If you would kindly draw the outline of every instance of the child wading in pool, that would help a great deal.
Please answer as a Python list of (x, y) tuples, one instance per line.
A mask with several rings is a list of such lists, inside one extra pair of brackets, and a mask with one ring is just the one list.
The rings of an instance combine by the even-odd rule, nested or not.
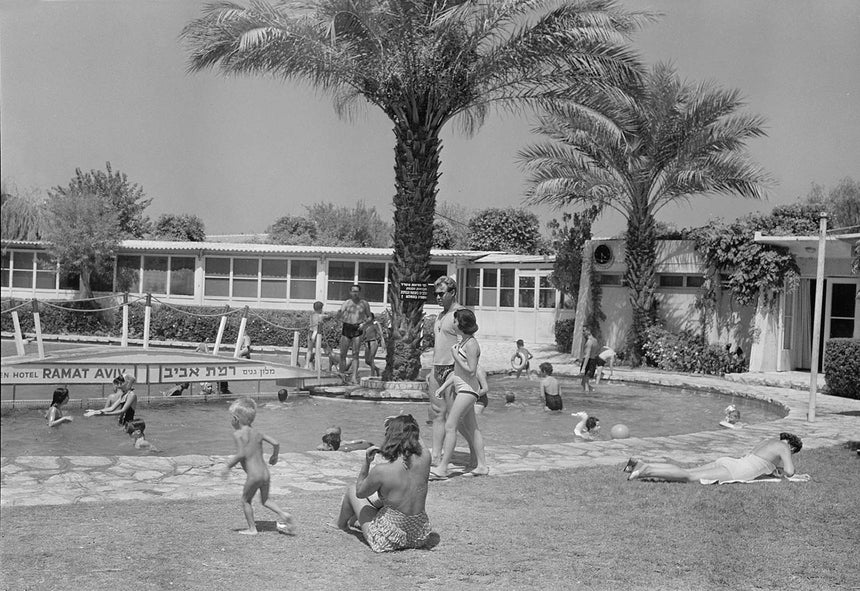
[(72, 422), (73, 418), (69, 416), (63, 416), (60, 408), (69, 401), (69, 391), (64, 385), (54, 390), (51, 405), (45, 415), (48, 427), (54, 427), (66, 422)]
[(260, 498), (263, 505), (278, 515), (280, 519), (276, 524), (277, 530), (281, 533), (292, 535), (296, 532), (292, 516), (283, 511), (269, 498), (270, 474), (263, 457), (263, 449), (262, 445), (264, 441), (272, 445), (273, 451), (269, 459), (269, 464), (274, 465), (278, 462), (279, 443), (274, 439), (250, 427), (256, 417), (256, 403), (248, 397), (235, 400), (229, 407), (237, 450), (236, 454), (231, 457), (222, 473), (222, 477), (226, 478), (231, 468), (240, 462), (247, 476), (242, 493), (243, 511), (249, 528), (239, 533), (252, 535), (257, 533), (253, 510), (251, 503), (257, 491), (260, 490)]
[(517, 349), (511, 358), (511, 363), (517, 378), (521, 376), (522, 372), (526, 373), (527, 377), (530, 377), (529, 367), (530, 365), (530, 360), (533, 356), (524, 345), (524, 341), (519, 338), (516, 342)]
[(554, 370), (552, 364), (548, 362), (540, 363), (539, 368), (543, 379), (540, 384), (540, 391), (543, 396), (545, 404), (544, 410), (555, 411), (561, 411), (563, 408), (563, 404), (560, 391), (560, 385), (557, 379), (552, 375)]

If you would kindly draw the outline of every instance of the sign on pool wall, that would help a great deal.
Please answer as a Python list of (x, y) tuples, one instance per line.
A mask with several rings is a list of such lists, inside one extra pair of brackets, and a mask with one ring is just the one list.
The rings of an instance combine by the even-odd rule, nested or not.
[(267, 380), (308, 376), (308, 372), (296, 368), (272, 366), (261, 364), (235, 363), (226, 362), (214, 364), (173, 363), (161, 364), (133, 365), (126, 366), (114, 364), (65, 364), (39, 363), (4, 366), (0, 372), (0, 380), (3, 384), (16, 385), (91, 384), (108, 383), (127, 372), (134, 375), (138, 384), (171, 383), (189, 381), (232, 380)]

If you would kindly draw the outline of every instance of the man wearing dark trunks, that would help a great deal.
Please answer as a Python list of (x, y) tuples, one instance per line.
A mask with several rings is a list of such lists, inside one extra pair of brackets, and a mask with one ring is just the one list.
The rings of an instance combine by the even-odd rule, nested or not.
[(360, 338), (362, 334), (362, 327), (370, 317), (371, 313), (369, 304), (361, 298), (361, 286), (353, 285), (350, 289), (350, 298), (344, 302), (336, 317), (343, 323), (340, 341), (341, 359), (339, 370), (343, 376), (347, 376), (352, 368), (351, 382), (357, 382), (357, 377), (359, 361)]
[[(435, 392), (446, 380), (449, 374), (454, 371), (454, 362), (451, 347), (459, 341), (454, 313), (458, 309), (462, 307), (456, 302), (457, 290), (457, 284), (455, 280), (449, 277), (440, 277), (435, 281), (434, 290), (437, 303), (443, 308), (437, 315), (434, 324), (434, 337), (433, 370), (428, 376), (430, 392)], [(431, 455), (434, 462), (441, 456), (443, 442), (445, 434), (445, 424), (447, 416), (447, 405), (450, 394), (440, 399), (430, 395), (429, 417), (432, 422), (432, 442)]]

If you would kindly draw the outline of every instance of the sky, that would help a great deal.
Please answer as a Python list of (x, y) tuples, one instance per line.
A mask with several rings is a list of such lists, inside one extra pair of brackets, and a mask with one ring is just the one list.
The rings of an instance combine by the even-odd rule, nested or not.
[[(205, 2), (185, 0), (0, 0), (0, 177), (23, 192), (67, 185), (77, 168), (104, 170), (107, 160), (154, 200), (147, 211), (153, 219), (162, 213), (192, 213), (202, 217), (208, 234), (263, 232), (278, 216), (305, 214), (304, 205), (322, 202), (349, 205), (362, 200), (388, 220), (392, 214), (394, 140), (391, 123), (370, 105), (350, 122), (336, 117), (331, 99), (305, 86), (259, 77), (227, 78), (213, 71), (187, 74), (188, 52), (178, 38), (183, 26), (200, 15)], [(860, 2), (853, 0), (785, 0), (625, 0), (625, 7), (662, 13), (661, 18), (634, 36), (632, 44), (647, 64), (670, 61), (687, 81), (711, 80), (726, 88), (738, 88), (746, 99), (746, 110), (766, 117), (768, 136), (748, 142), (751, 155), (777, 180), (765, 203), (724, 196), (699, 196), (661, 211), (658, 218), (679, 227), (698, 226), (713, 218), (729, 219), (805, 197), (814, 182), (829, 188), (844, 176), (860, 180)], [(523, 206), (524, 174), (514, 161), (518, 150), (541, 139), (529, 131), (534, 122), (527, 116), (493, 115), (475, 136), (468, 139), (449, 127), (443, 136), (442, 167), (438, 199), (471, 208)], [(623, 219), (608, 213), (594, 226), (596, 236), (609, 236), (624, 230)], [(557, 210), (530, 207), (545, 221), (561, 215)]]

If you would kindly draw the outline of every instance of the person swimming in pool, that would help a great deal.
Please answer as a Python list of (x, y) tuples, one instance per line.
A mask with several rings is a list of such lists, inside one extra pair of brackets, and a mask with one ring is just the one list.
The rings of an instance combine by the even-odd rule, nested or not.
[(757, 444), (750, 453), (741, 458), (722, 457), (713, 462), (695, 468), (687, 469), (668, 463), (647, 463), (636, 458), (630, 458), (623, 470), (629, 473), (628, 480), (643, 479), (689, 483), (707, 481), (715, 481), (720, 482), (753, 480), (761, 476), (772, 474), (779, 477), (790, 477), (796, 474), (792, 456), (802, 450), (802, 440), (794, 434), (783, 432), (778, 437), (766, 439)]
[(726, 407), (724, 420), (719, 423), (721, 426), (732, 429), (738, 429), (742, 428), (746, 425), (740, 421), (741, 417), (740, 411), (733, 404)]
[(545, 411), (559, 411), (563, 410), (563, 403), (561, 395), (560, 385), (557, 379), (552, 375), (554, 370), (552, 364), (548, 362), (544, 362), (539, 365), (540, 372), (542, 379), (540, 383), (540, 391), (545, 403), (544, 408)]
[(61, 407), (67, 403), (70, 397), (68, 388), (61, 386), (54, 390), (51, 404), (45, 415), (48, 427), (55, 427), (65, 423), (74, 421), (71, 416), (64, 416), (61, 411)]
[(137, 400), (137, 396), (134, 390), (134, 386), (137, 378), (127, 373), (123, 375), (123, 383), (121, 387), (123, 393), (121, 397), (113, 404), (110, 407), (98, 410), (88, 410), (84, 413), (86, 417), (97, 416), (118, 416), (118, 424), (123, 427), (135, 418), (135, 411)]
[(362, 439), (346, 441), (341, 441), (342, 431), (340, 427), (335, 426), (326, 430), (322, 437), (322, 443), (316, 449), (319, 451), (342, 451), (346, 452), (367, 449), (374, 444)]
[(145, 439), (144, 433), (146, 426), (145, 422), (141, 419), (135, 419), (125, 425), (126, 432), (134, 441), (134, 447), (137, 449), (153, 449), (151, 443)]
[(585, 412), (579, 411), (571, 414), (581, 419), (574, 428), (574, 434), (584, 440), (591, 441), (599, 439), (600, 423), (596, 417), (591, 417)]

